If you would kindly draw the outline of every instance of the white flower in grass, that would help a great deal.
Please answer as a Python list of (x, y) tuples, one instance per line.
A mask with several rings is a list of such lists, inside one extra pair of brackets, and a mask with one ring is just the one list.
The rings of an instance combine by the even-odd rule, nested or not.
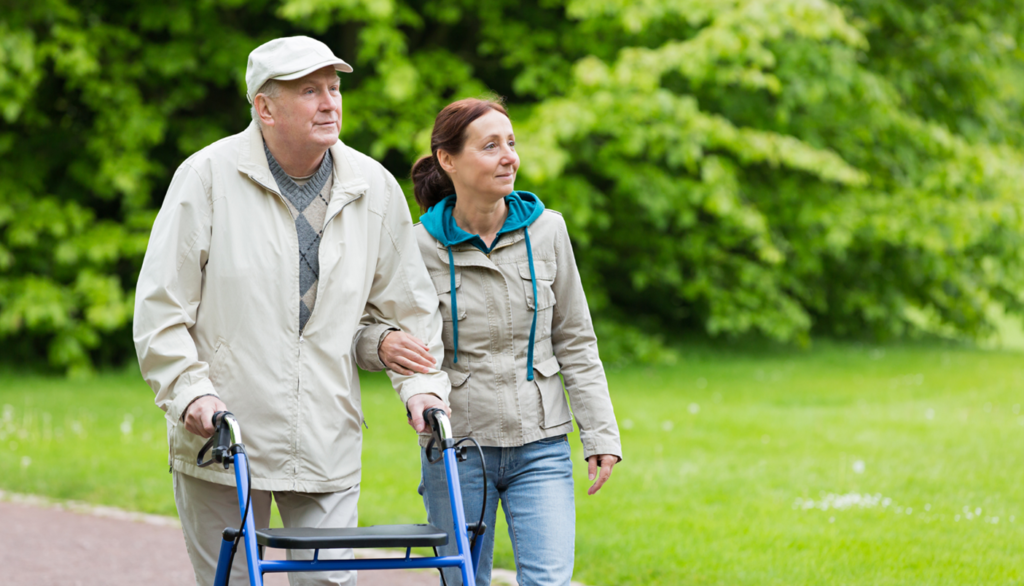
[(672, 421), (667, 421), (662, 422), (662, 429), (667, 432), (671, 432), (674, 427), (674, 425)]
[(125, 414), (124, 419), (120, 425), (120, 429), (123, 435), (130, 435), (132, 432), (133, 420), (133, 416), (130, 414)]
[(31, 465), (32, 461), (31, 457), (27, 456), (23, 456), (20, 461), (22, 469), (26, 469)]
[(854, 508), (864, 509), (877, 507), (880, 505), (887, 506), (886, 501), (891, 502), (891, 499), (885, 498), (880, 494), (862, 494), (856, 493), (838, 494), (821, 492), (819, 501), (797, 498), (793, 505), (794, 509), (799, 508), (804, 510), (817, 509), (822, 511), (833, 510), (848, 510)]
[(852, 467), (853, 471), (857, 474), (861, 474), (865, 472), (866, 466), (863, 460), (857, 460), (853, 462)]
[(935, 412), (933, 408), (928, 408), (925, 412), (925, 418), (928, 420), (933, 420), (935, 416)]
[(634, 422), (630, 419), (625, 419), (622, 423), (622, 427), (627, 430), (631, 430), (634, 426)]
[(696, 403), (692, 403), (688, 406), (688, 410), (691, 414), (696, 415), (700, 410), (700, 406)]

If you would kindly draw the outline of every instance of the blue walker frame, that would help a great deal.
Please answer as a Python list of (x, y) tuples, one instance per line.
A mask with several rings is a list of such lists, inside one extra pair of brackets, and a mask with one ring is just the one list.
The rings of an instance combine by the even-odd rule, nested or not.
[[(424, 413), (424, 419), (430, 421), (436, 443), (442, 450), (458, 553), (453, 556), (411, 557), (411, 548), (417, 545), (400, 545), (406, 549), (405, 558), (387, 558), (328, 560), (318, 560), (320, 548), (314, 549), (313, 560), (261, 560), (262, 547), (257, 542), (252, 509), (246, 510), (246, 498), (249, 493), (248, 459), (241, 441), (240, 427), (231, 413), (215, 414), (218, 431), (215, 436), (220, 444), (213, 449), (213, 460), (226, 466), (234, 465), (240, 515), (245, 515), (241, 539), (244, 543), (250, 586), (263, 586), (263, 575), (267, 573), (284, 573), (361, 570), (381, 570), (460, 567), (464, 585), (473, 585), (482, 547), (484, 527), (475, 529), (466, 523), (458, 474), (457, 457), (449, 420), (441, 409), (431, 409)], [(226, 528), (223, 534), (214, 585), (226, 586), (237, 528)], [(471, 530), (481, 532), (471, 552), (469, 535)], [(377, 547), (372, 544), (361, 547)], [(439, 532), (436, 527), (426, 526)], [(372, 531), (374, 527), (363, 528)], [(354, 544), (353, 549), (361, 548)], [(392, 526), (400, 528), (409, 526)]]

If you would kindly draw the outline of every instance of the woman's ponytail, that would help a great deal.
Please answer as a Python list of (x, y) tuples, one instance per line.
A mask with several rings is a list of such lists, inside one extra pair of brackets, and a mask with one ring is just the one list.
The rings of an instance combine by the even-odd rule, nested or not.
[(423, 210), (427, 210), (455, 191), (452, 181), (440, 166), (435, 154), (420, 157), (412, 167), (411, 176), (414, 187), (414, 194), (416, 201)]

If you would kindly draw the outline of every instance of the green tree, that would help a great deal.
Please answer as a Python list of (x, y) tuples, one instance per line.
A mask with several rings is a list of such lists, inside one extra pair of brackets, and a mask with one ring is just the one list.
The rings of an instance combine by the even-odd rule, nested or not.
[(520, 184), (566, 214), (606, 352), (643, 359), (659, 357), (658, 332), (752, 333), (784, 341), (807, 341), (812, 334), (973, 337), (990, 332), (994, 313), (1022, 313), (1020, 170), (1024, 156), (1024, 1), (808, 0), (494, 0), (484, 3), (465, 0), (211, 0), (190, 4), (97, 0), (17, 0), (0, 14), (0, 347), (17, 361), (43, 353), (54, 366), (85, 373), (96, 363), (129, 357), (132, 290), (151, 223), (174, 168), (190, 153), (245, 126), (248, 115), (243, 95), (246, 54), (259, 43), (281, 35), (310, 34), (330, 44), (357, 69), (343, 78), (345, 141), (379, 159), (401, 179), (428, 144), (433, 115), (452, 99), (492, 92), (506, 97), (516, 125), (523, 162)]

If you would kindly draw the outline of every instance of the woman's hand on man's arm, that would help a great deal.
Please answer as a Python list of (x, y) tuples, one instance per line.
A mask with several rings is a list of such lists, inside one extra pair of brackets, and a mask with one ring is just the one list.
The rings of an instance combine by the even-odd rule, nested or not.
[(401, 375), (411, 375), (417, 373), (428, 374), (436, 371), (436, 363), (427, 346), (414, 336), (400, 331), (391, 331), (385, 336), (378, 349), (378, 356), (385, 367)]

